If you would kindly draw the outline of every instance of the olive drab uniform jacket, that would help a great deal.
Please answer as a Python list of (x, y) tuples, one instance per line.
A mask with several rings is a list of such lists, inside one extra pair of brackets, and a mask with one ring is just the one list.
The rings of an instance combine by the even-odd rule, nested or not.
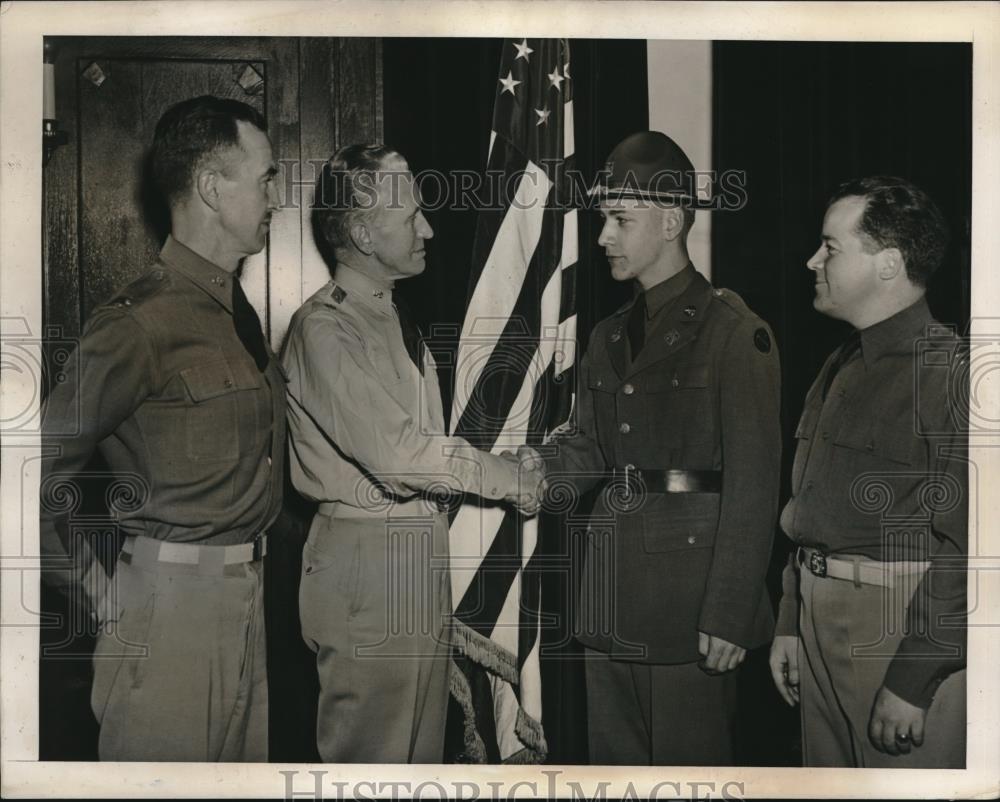
[[(583, 644), (619, 659), (655, 663), (678, 663), (699, 661), (698, 632), (703, 632), (750, 649), (772, 638), (773, 615), (764, 584), (776, 521), (781, 455), (779, 358), (769, 327), (732, 291), (715, 289), (696, 272), (685, 290), (653, 319), (638, 359), (630, 365), (626, 323), (633, 301), (596, 326), (581, 366), (576, 432), (558, 441), (558, 452), (546, 458), (550, 486), (569, 481), (581, 493), (604, 478), (612, 478), (594, 509), (587, 535), (585, 566), (573, 630)], [(667, 471), (691, 472), (694, 477), (710, 477), (710, 492), (657, 492), (656, 487), (638, 488), (626, 474), (656, 477)]]
[(285, 428), (285, 381), (273, 353), (262, 374), (235, 333), (232, 310), (233, 276), (169, 236), (156, 263), (91, 314), (74, 356), (46, 402), (44, 414), (40, 536), (42, 554), (61, 567), (45, 573), (47, 581), (68, 593), (83, 590), (97, 615), (108, 583), (99, 559), (73, 533), (74, 505), (59, 500), (81, 495), (82, 472), (94, 451), (99, 448), (115, 478), (108, 499), (121, 534), (144, 536), (163, 541), (223, 545), (249, 542), (272, 525), (281, 508)]

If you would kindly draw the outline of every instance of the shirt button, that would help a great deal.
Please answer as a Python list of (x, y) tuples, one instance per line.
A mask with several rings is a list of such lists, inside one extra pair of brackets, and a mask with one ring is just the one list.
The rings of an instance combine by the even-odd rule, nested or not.
[(224, 381), (224, 386), (228, 388), (232, 387), (233, 383), (231, 379), (227, 378)]
[(124, 298), (122, 302), (124, 306), (131, 306), (132, 302), (130, 298)]
[(824, 431), (821, 436), (824, 441), (829, 439), (829, 435), (830, 436), (828, 431)]
[(626, 422), (619, 425), (619, 429), (620, 433), (625, 434), (629, 434), (631, 426)]
[(675, 388), (679, 387), (680, 383), (678, 378), (674, 377), (671, 381), (671, 386)]
[(313, 569), (313, 566), (309, 565), (310, 566), (306, 566), (305, 571), (307, 573), (311, 573)]
[(813, 489), (814, 485), (814, 481), (812, 480), (807, 481), (807, 482), (805, 486), (806, 490), (810, 490)]
[(869, 442), (866, 446), (866, 450), (870, 452), (874, 450), (874, 444), (873, 442)]
[(692, 535), (693, 536), (688, 536), (687, 539), (688, 544), (692, 544), (693, 545), (696, 541), (696, 537)]
[(267, 463), (270, 467), (272, 464), (272, 459), (269, 455), (267, 458)]
[(623, 388), (624, 395), (632, 395), (634, 392), (634, 386), (630, 384), (625, 384)]
[(602, 379), (598, 379), (596, 383), (597, 388), (598, 387), (600, 387), (603, 385), (603, 381)]

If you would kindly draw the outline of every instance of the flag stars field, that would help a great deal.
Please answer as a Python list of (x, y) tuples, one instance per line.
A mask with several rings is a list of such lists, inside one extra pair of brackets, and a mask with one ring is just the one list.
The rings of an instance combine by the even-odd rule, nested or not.
[(508, 71), (506, 78), (499, 79), (499, 81), (504, 87), (501, 93), (509, 91), (512, 95), (516, 97), (515, 91), (515, 87), (522, 82), (513, 78), (511, 71)]

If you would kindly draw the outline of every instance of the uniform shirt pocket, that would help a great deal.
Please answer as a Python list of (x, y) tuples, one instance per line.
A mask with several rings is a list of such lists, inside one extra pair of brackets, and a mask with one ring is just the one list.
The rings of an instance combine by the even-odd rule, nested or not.
[(190, 459), (201, 462), (234, 460), (252, 447), (258, 428), (256, 405), (250, 400), (239, 401), (240, 391), (260, 389), (260, 378), (249, 371), (236, 370), (225, 360), (218, 360), (179, 371), (191, 401), (186, 413), (186, 453)]
[(902, 425), (898, 422), (861, 428), (851, 425), (852, 421), (846, 421), (834, 439), (835, 445), (843, 449), (847, 449), (858, 455), (860, 459), (876, 463), (890, 463), (898, 465), (911, 465), (913, 461), (913, 444), (916, 436), (911, 425)]
[(650, 439), (660, 444), (676, 447), (713, 441), (717, 438), (713, 398), (710, 387), (711, 368), (707, 363), (673, 363), (653, 367), (635, 377), (636, 390), (642, 399)]

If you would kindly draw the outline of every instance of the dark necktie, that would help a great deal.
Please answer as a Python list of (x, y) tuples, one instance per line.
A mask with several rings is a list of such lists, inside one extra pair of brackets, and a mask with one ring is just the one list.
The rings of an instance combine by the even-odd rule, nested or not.
[(419, 329), (413, 320), (408, 307), (400, 294), (393, 290), (392, 301), (396, 309), (400, 324), (404, 344), (408, 354), (422, 375), (424, 374), (424, 343)]
[(840, 370), (851, 358), (856, 353), (860, 350), (861, 346), (860, 331), (855, 331), (843, 344), (832, 362), (825, 378), (822, 397), (825, 400), (835, 378)]
[(643, 347), (645, 342), (646, 312), (647, 308), (646, 304), (645, 291), (639, 293), (630, 313), (627, 324), (627, 332), (631, 350), (631, 360), (635, 361)]
[(236, 333), (247, 352), (254, 360), (259, 371), (263, 372), (268, 364), (269, 356), (258, 315), (246, 297), (238, 279), (234, 275), (232, 300), (234, 325)]

